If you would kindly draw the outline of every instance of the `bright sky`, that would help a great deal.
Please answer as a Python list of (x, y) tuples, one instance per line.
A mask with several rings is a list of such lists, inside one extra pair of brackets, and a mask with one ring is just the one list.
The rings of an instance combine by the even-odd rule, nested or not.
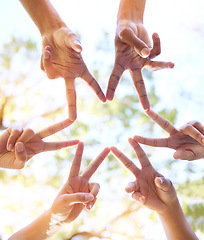
[[(158, 110), (162, 109), (167, 106), (171, 109), (175, 107), (179, 109), (179, 117), (176, 123), (178, 127), (191, 120), (197, 119), (204, 123), (204, 115), (201, 109), (204, 105), (203, 91), (204, 89), (204, 71), (203, 66), (204, 62), (203, 58), (204, 54), (204, 0), (173, 0), (169, 1), (165, 0), (147, 0), (144, 22), (150, 36), (154, 31), (159, 33), (161, 39), (162, 53), (157, 59), (175, 62), (175, 68), (172, 70), (164, 70), (156, 72), (154, 76), (156, 84), (156, 91), (163, 101), (157, 106)], [(102, 36), (104, 30), (110, 33), (114, 43), (114, 38), (117, 8), (120, 0), (53, 0), (52, 2), (65, 22), (72, 30), (82, 33), (82, 39), (83, 53), (87, 60), (87, 66), (93, 59), (93, 51), (98, 39)], [(0, 24), (1, 34), (0, 43), (8, 41), (11, 35), (21, 37), (25, 39), (31, 38), (39, 43), (40, 50), (41, 38), (38, 30), (25, 11), (18, 0), (5, 0), (1, 2), (0, 13)], [(112, 58), (114, 62), (114, 49), (113, 47)], [(188, 98), (190, 93), (193, 98)]]

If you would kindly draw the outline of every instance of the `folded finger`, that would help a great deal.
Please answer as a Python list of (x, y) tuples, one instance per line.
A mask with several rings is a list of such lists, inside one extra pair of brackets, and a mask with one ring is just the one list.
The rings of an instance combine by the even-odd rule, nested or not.
[(60, 122), (46, 128), (37, 132), (37, 135), (42, 139), (49, 136), (54, 134), (60, 131), (69, 126), (74, 122), (69, 119), (65, 119), (67, 120), (64, 120)]
[(132, 194), (132, 198), (138, 202), (139, 203), (143, 205), (144, 205), (146, 200), (145, 196), (144, 196), (139, 192), (135, 192)]
[(115, 91), (119, 82), (120, 78), (122, 74), (125, 70), (123, 66), (117, 62), (116, 61), (113, 69), (113, 70), (109, 79), (108, 88), (107, 87), (106, 98), (107, 100), (112, 101), (114, 96)]
[(31, 129), (27, 129), (23, 130), (23, 131), (21, 135), (18, 139), (17, 142), (23, 142), (24, 143), (30, 140), (35, 134), (33, 130)]
[(138, 96), (144, 110), (146, 110), (150, 108), (150, 104), (148, 99), (146, 90), (143, 78), (141, 72), (141, 70), (139, 69), (135, 69), (137, 70), (132, 70), (130, 71), (133, 81), (135, 87), (138, 94)]
[(87, 68), (86, 70), (81, 77), (83, 79), (85, 79), (83, 80), (87, 82), (87, 83), (92, 89), (96, 94), (101, 101), (104, 102), (106, 101), (106, 98), (98, 83), (90, 73)]
[(50, 51), (45, 49), (42, 53), (41, 60), (41, 68), (46, 74), (49, 79), (54, 79), (58, 77), (59, 77), (59, 76), (58, 72), (54, 69), (51, 59), (51, 55)]
[(15, 127), (9, 128), (8, 132), (9, 130), (10, 135), (7, 142), (7, 150), (10, 151), (14, 149), (14, 146), (16, 142), (22, 133), (23, 131), (22, 127), (17, 126), (13, 126)]
[(109, 149), (108, 147), (104, 149), (92, 163), (91, 161), (91, 163), (83, 173), (82, 176), (86, 178), (86, 179), (90, 179), (92, 175), (93, 175), (100, 165), (107, 156), (109, 154), (110, 150), (110, 147)]
[(197, 123), (196, 124), (195, 126), (194, 126), (190, 124), (187, 124), (181, 127), (180, 130), (182, 132), (187, 135), (191, 136), (193, 138), (201, 144), (203, 145), (204, 143), (204, 136), (202, 132), (199, 130), (202, 130), (203, 132), (204, 129), (202, 129), (203, 126)]
[(44, 146), (43, 151), (49, 151), (60, 150), (60, 149), (69, 147), (77, 145), (79, 142), (79, 140), (69, 140), (69, 141), (53, 142), (44, 142)]
[(127, 187), (125, 189), (126, 192), (129, 193), (137, 191), (139, 191), (139, 185), (137, 181), (132, 182), (128, 183)]
[(96, 197), (98, 194), (100, 189), (100, 185), (97, 183), (90, 183), (89, 185), (89, 189), (90, 193), (94, 196), (94, 199), (90, 202), (86, 204), (86, 208), (89, 210), (93, 207), (95, 203), (97, 198)]
[(15, 162), (17, 163), (15, 163), (17, 167), (17, 169), (22, 169), (24, 167), (25, 163), (27, 160), (27, 155), (24, 144), (21, 142), (17, 142), (15, 145), (15, 154), (16, 158)]
[(149, 58), (150, 59), (151, 59), (157, 56), (161, 53), (161, 45), (159, 35), (156, 33), (155, 32), (152, 36), (153, 42), (153, 47), (150, 53)]

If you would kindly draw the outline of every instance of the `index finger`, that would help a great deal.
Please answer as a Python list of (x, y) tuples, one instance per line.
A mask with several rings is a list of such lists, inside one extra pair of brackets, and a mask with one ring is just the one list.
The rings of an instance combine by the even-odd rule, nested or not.
[(82, 76), (81, 77), (92, 89), (96, 94), (98, 97), (102, 102), (106, 102), (106, 98), (98, 83), (90, 73), (87, 68), (86, 69)]
[(78, 176), (80, 169), (81, 162), (84, 146), (83, 142), (80, 142), (78, 145), (72, 164), (70, 172), (69, 177), (70, 178)]
[(150, 104), (148, 99), (145, 86), (141, 71), (140, 69), (134, 69), (136, 70), (132, 70), (130, 71), (134, 84), (134, 85), (138, 94), (138, 96), (144, 110), (148, 110), (150, 108)]
[(130, 170), (136, 177), (140, 171), (140, 169), (128, 158), (117, 148), (113, 146), (112, 148), (111, 146), (111, 150), (114, 155), (124, 164), (126, 168)]
[(146, 111), (146, 114), (155, 122), (160, 126), (167, 132), (171, 135), (175, 133), (177, 130), (172, 123), (160, 115), (156, 113), (150, 109)]
[(70, 79), (66, 78), (65, 81), (66, 93), (66, 97), (68, 105), (69, 119), (73, 121), (76, 120), (77, 116), (76, 105), (76, 96), (75, 83), (74, 79)]
[(60, 122), (46, 128), (37, 132), (36, 134), (42, 139), (51, 135), (55, 134), (55, 133), (60, 131), (67, 127), (73, 123), (74, 122), (68, 119), (67, 119), (65, 120), (64, 120)]
[(111, 149), (107, 147), (107, 148), (104, 149), (98, 156), (87, 168), (83, 173), (82, 176), (86, 178), (86, 179), (90, 179), (91, 177), (95, 172), (103, 161), (107, 156), (109, 154), (110, 150)]
[(142, 167), (146, 167), (150, 165), (151, 165), (151, 164), (147, 156), (143, 150), (138, 143), (131, 138), (128, 139), (130, 144), (134, 149), (137, 156), (140, 162)]

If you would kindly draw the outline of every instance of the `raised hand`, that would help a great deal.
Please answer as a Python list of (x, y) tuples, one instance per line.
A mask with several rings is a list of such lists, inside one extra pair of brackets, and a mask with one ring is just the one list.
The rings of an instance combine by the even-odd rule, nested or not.
[(130, 170), (134, 175), (136, 179), (134, 182), (130, 182), (126, 188), (126, 193), (132, 193), (133, 199), (137, 201), (141, 204), (149, 208), (158, 212), (162, 212), (166, 210), (167, 206), (177, 198), (175, 190), (173, 186), (169, 180), (165, 178), (159, 173), (154, 169), (145, 153), (137, 142), (130, 138), (129, 141), (130, 145), (133, 147), (140, 162), (142, 169), (139, 168), (128, 158), (118, 149), (115, 147), (111, 147), (111, 150), (116, 157), (124, 164), (126, 168)]
[(43, 49), (43, 53), (41, 59), (41, 67), (47, 74), (48, 78), (53, 79), (59, 77), (65, 78), (66, 96), (68, 104), (69, 118), (71, 120), (75, 120), (77, 116), (76, 101), (75, 78), (79, 77), (83, 79), (92, 89), (96, 94), (101, 101), (105, 103), (106, 99), (98, 83), (91, 74), (88, 69), (82, 58), (81, 51), (83, 51), (78, 38), (68, 27), (63, 27), (51, 33), (45, 34), (43, 37), (43, 43), (42, 41)]
[(116, 157), (133, 173), (136, 179), (134, 182), (130, 182), (126, 188), (126, 193), (132, 193), (132, 198), (141, 204), (157, 212), (161, 220), (168, 240), (173, 240), (177, 239), (182, 240), (198, 240), (193, 230), (187, 221), (178, 200), (176, 192), (174, 187), (170, 180), (164, 177), (154, 169), (145, 153), (137, 142), (130, 138), (129, 141), (130, 145), (133, 147), (140, 162), (142, 168), (140, 169), (118, 149), (115, 147), (111, 147), (111, 150)]
[(52, 216), (60, 222), (60, 224), (64, 223), (68, 223), (74, 221), (84, 208), (85, 207), (90, 210), (93, 206), (96, 200), (96, 197), (99, 191), (100, 186), (96, 183), (89, 183), (89, 180), (103, 161), (107, 156), (111, 150), (109, 148), (105, 148), (98, 156), (88, 167), (80, 176), (79, 174), (82, 157), (84, 145), (81, 141), (78, 145), (67, 182), (65, 184), (57, 196), (51, 208), (51, 222), (52, 220)]
[(134, 136), (134, 140), (140, 143), (151, 146), (158, 147), (166, 147), (171, 148), (176, 150), (173, 156), (176, 159), (188, 160), (190, 161), (203, 158), (204, 156), (204, 128), (202, 124), (196, 121), (190, 122), (183, 126), (179, 129), (176, 129), (171, 122), (161, 116), (150, 109), (146, 113), (152, 120), (162, 127), (165, 131), (169, 133), (170, 136), (166, 138), (150, 138), (139, 136)]
[(30, 129), (23, 129), (20, 127), (11, 127), (6, 130), (0, 137), (0, 167), (5, 168), (19, 169), (23, 168), (27, 160), (28, 160), (35, 155), (41, 152), (48, 151), (58, 150), (62, 148), (73, 146), (78, 144), (80, 140), (75, 140), (56, 142), (44, 142), (43, 139), (67, 127), (73, 123), (73, 122), (67, 119), (35, 133)]
[[(154, 33), (152, 37), (153, 39), (153, 47), (150, 52), (150, 54), (147, 53), (148, 48), (144, 48), (144, 44), (145, 40), (147, 43), (146, 47), (151, 48), (147, 33), (142, 23), (139, 28), (134, 24), (124, 28), (119, 26), (116, 31), (115, 45), (116, 51), (115, 63), (110, 77), (107, 91), (106, 95), (106, 99), (111, 101), (113, 99), (116, 88), (122, 75), (125, 70), (129, 70), (133, 80), (134, 85), (138, 94), (140, 102), (145, 110), (150, 108), (149, 100), (148, 99), (143, 78), (141, 72), (142, 68), (146, 68), (152, 71), (165, 68), (173, 68), (174, 64), (170, 62), (162, 62), (152, 61), (153, 58), (160, 54), (161, 50), (160, 45), (160, 40), (158, 34)], [(141, 48), (145, 50), (145, 56), (148, 54), (149, 57), (147, 58), (142, 57), (142, 53), (140, 52)], [(144, 40), (143, 43), (140, 39)]]

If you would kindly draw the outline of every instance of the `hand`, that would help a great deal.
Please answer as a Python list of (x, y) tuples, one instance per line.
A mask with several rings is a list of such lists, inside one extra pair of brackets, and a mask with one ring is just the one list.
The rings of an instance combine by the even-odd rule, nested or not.
[(41, 59), (41, 67), (47, 74), (48, 78), (53, 79), (59, 77), (65, 78), (66, 96), (68, 104), (69, 115), (69, 119), (74, 121), (77, 117), (76, 106), (76, 97), (75, 82), (75, 78), (79, 77), (83, 79), (93, 90), (101, 101), (105, 103), (106, 99), (99, 85), (87, 68), (87, 67), (82, 58), (81, 54), (82, 48), (78, 38), (68, 27), (63, 27), (51, 33), (44, 35), (42, 45), (43, 49), (43, 53)]
[(164, 177), (154, 169), (145, 153), (137, 142), (130, 138), (129, 141), (130, 144), (134, 149), (142, 167), (141, 170), (129, 159), (118, 149), (115, 147), (111, 147), (111, 150), (116, 157), (124, 164), (126, 168), (130, 170), (134, 175), (136, 179), (134, 182), (130, 182), (126, 188), (126, 193), (132, 193), (132, 198), (139, 202), (141, 204), (149, 208), (158, 212), (158, 213), (162, 213), (166, 211), (173, 203), (178, 201), (177, 199), (176, 192), (170, 180)]
[[(165, 68), (173, 68), (174, 64), (170, 62), (164, 62), (150, 61), (155, 57), (160, 54), (161, 50), (160, 45), (160, 40), (158, 34), (154, 33), (152, 37), (153, 39), (153, 49), (149, 52), (147, 47), (151, 48), (150, 42), (146, 31), (142, 23), (137, 25), (133, 24), (127, 24), (126, 26), (122, 25), (117, 27), (115, 41), (116, 55), (114, 67), (111, 74), (107, 91), (106, 95), (106, 99), (111, 101), (114, 97), (114, 93), (119, 82), (121, 76), (125, 70), (129, 69), (131, 75), (142, 106), (145, 109), (149, 109), (150, 106), (145, 87), (144, 82), (141, 71), (144, 67), (152, 71)], [(142, 52), (146, 54), (142, 57), (141, 48), (146, 49)], [(149, 58), (142, 58), (147, 55), (149, 53)]]
[(67, 182), (65, 184), (57, 196), (51, 208), (51, 218), (55, 222), (57, 218), (60, 224), (67, 223), (74, 221), (78, 216), (84, 208), (86, 206), (87, 209), (91, 209), (96, 201), (96, 195), (98, 194), (100, 186), (96, 183), (89, 183), (89, 180), (93, 174), (95, 172), (102, 162), (107, 156), (110, 151), (110, 148), (105, 148), (99, 155), (88, 167), (80, 176), (79, 174), (82, 157), (84, 145), (81, 141), (78, 145)]
[(140, 143), (151, 146), (160, 147), (166, 147), (171, 148), (176, 150), (173, 156), (175, 159), (190, 160), (188, 161), (199, 159), (204, 157), (204, 132), (204, 128), (202, 124), (196, 121), (190, 122), (178, 129), (175, 128), (172, 123), (150, 109), (146, 113), (151, 119), (159, 125), (167, 132), (171, 135), (167, 138), (150, 138), (138, 136), (134, 136), (134, 140)]
[(63, 121), (62, 121), (36, 133), (35, 133), (30, 129), (23, 129), (20, 127), (11, 127), (6, 130), (0, 137), (0, 167), (4, 168), (19, 169), (23, 168), (27, 160), (28, 160), (35, 155), (41, 152), (47, 151), (58, 150), (62, 148), (73, 146), (78, 144), (80, 140), (74, 140), (58, 142), (44, 142), (42, 139), (51, 135), (65, 128), (73, 123), (73, 122), (68, 119)]

